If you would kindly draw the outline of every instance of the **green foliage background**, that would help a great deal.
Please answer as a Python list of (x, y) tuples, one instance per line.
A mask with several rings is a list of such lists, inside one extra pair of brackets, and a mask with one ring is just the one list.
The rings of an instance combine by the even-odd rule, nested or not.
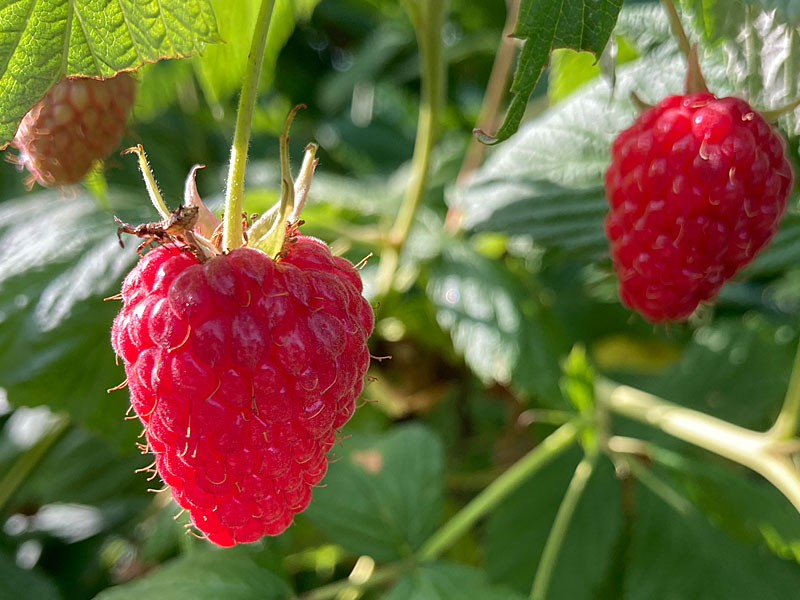
[[(139, 421), (125, 421), (126, 392), (105, 393), (124, 377), (107, 342), (116, 304), (107, 302), (136, 258), (134, 248), (119, 249), (112, 214), (132, 222), (155, 219), (133, 160), (111, 156), (102, 177), (74, 190), (26, 192), (12, 164), (0, 169), (0, 599), (70, 600), (315, 598), (369, 556), (389, 575), (363, 598), (488, 600), (526, 598), (546, 539), (580, 453), (567, 452), (526, 482), (439, 559), (411, 564), (426, 540), (477, 493), (554, 429), (544, 416), (574, 409), (562, 383), (564, 359), (580, 343), (598, 373), (756, 430), (772, 424), (788, 384), (800, 316), (800, 222), (795, 195), (774, 244), (688, 324), (654, 328), (619, 305), (602, 229), (606, 209), (602, 181), (611, 139), (636, 117), (630, 91), (651, 102), (681, 90), (685, 66), (659, 3), (643, 2), (620, 2), (575, 2), (522, 2), (527, 19), (516, 32), (525, 39), (501, 143), (465, 184), (455, 184), (475, 126), (505, 21), (503, 0), (452, 0), (441, 36), (449, 84), (428, 186), (402, 254), (393, 288), (380, 299), (371, 350), (392, 360), (374, 363), (362, 406), (350, 424), (313, 504), (284, 535), (226, 551), (186, 535), (175, 505), (135, 471), (151, 462), (136, 452)], [(356, 262), (376, 248), (373, 234), (393, 221), (408, 179), (417, 123), (420, 70), (414, 31), (401, 3), (390, 0), (277, 0), (256, 110), (245, 201), (248, 212), (263, 212), (279, 195), (277, 136), (291, 106), (306, 103), (291, 132), (294, 158), (311, 139), (319, 143), (321, 160), (304, 215), (307, 230)], [(565, 537), (548, 598), (556, 599), (791, 599), (800, 587), (800, 516), (779, 493), (753, 474), (637, 424), (615, 418), (614, 432), (645, 439), (653, 445), (645, 480), (617, 471), (605, 456), (594, 471)], [(64, 73), (106, 74), (164, 57), (198, 56), (149, 64), (138, 70), (141, 86), (126, 144), (143, 143), (169, 206), (179, 204), (187, 172), (199, 162), (198, 187), (209, 204), (220, 207), (237, 97), (258, 1), (159, 2), (135, 3), (98, 0), (0, 2), (0, 128), (7, 141), (23, 113)], [(715, 93), (746, 95), (758, 108), (774, 108), (800, 95), (797, 2), (683, 0), (684, 23), (701, 48), (701, 64)], [(72, 25), (84, 13), (118, 18), (139, 50), (126, 54)], [(779, 122), (797, 163), (798, 120), (790, 114)], [(376, 258), (362, 272), (370, 299), (376, 299)], [(540, 80), (552, 44), (591, 49), (601, 57), (558, 49)], [(32, 29), (39, 14), (52, 16), (46, 37)], [(557, 24), (590, 3), (600, 12)], [(598, 26), (579, 40), (568, 24)], [(163, 16), (164, 32), (146, 27), (154, 13)], [(25, 53), (46, 56), (41, 65), (24, 64)], [(118, 14), (137, 3), (143, 14)], [(367, 468), (377, 455), (382, 469)]]

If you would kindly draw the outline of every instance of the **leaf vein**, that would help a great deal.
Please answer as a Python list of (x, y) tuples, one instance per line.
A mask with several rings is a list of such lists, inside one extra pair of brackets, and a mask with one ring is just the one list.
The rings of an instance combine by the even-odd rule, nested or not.
[[(140, 63), (144, 63), (144, 60), (137, 44), (127, 15), (122, 0), (117, 0), (123, 20), (125, 24), (129, 34), (133, 48), (137, 56)], [(160, 2), (159, 7), (160, 9)]]
[[(0, 70), (0, 77), (6, 72), (11, 59), (21, 42), (27, 27), (23, 25), (15, 42), (13, 47), (6, 58), (5, 63)], [(39, 0), (32, 0), (28, 14), (25, 19), (25, 23), (29, 22), (32, 15)]]

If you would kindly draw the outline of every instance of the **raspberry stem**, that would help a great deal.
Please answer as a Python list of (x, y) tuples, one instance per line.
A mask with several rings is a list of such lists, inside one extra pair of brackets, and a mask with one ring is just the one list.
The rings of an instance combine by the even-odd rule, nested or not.
[(450, 547), (479, 520), (491, 511), (534, 474), (574, 444), (582, 430), (582, 419), (574, 419), (556, 430), (526, 455), (519, 460), (489, 485), (446, 523), (425, 542), (417, 554), (418, 560), (432, 560)]
[(675, 37), (681, 52), (688, 58), (691, 51), (691, 43), (690, 43), (683, 27), (678, 13), (672, 0), (661, 0), (667, 14), (671, 29)]
[(236, 123), (231, 151), (225, 202), (225, 212), (223, 230), (223, 251), (228, 251), (243, 245), (243, 227), (242, 220), (244, 181), (249, 141), (260, 73), (262, 67), (268, 32), (275, 0), (263, 0), (260, 7), (254, 31), (238, 106)]
[(531, 600), (546, 600), (550, 582), (556, 566), (558, 556), (569, 528), (570, 523), (588, 482), (594, 470), (599, 454), (595, 452), (585, 456), (578, 465), (569, 484), (558, 510), (552, 527), (545, 544), (535, 575), (530, 595)]
[(441, 33), (446, 11), (444, 0), (430, 0), (423, 2), (404, 0), (403, 4), (414, 27), (420, 52), (421, 80), (419, 118), (408, 186), (394, 223), (388, 234), (386, 246), (382, 249), (377, 280), (378, 291), (381, 296), (390, 290), (398, 262), (398, 256), (408, 236), (418, 207), (425, 191), (432, 153), (436, 138), (444, 98), (445, 74), (442, 50)]
[(769, 430), (769, 434), (777, 440), (787, 440), (793, 438), (797, 433), (800, 422), (800, 345), (799, 347), (794, 362), (789, 384), (783, 405), (773, 427)]
[[(776, 440), (773, 432), (761, 433), (737, 426), (712, 416), (671, 403), (643, 391), (599, 379), (596, 383), (596, 398), (600, 405), (616, 413), (653, 426), (673, 436), (745, 466), (760, 474), (769, 481), (800, 511), (800, 473), (789, 455), (797, 449), (792, 442), (800, 440)], [(800, 400), (792, 400), (791, 403), (800, 403)]]

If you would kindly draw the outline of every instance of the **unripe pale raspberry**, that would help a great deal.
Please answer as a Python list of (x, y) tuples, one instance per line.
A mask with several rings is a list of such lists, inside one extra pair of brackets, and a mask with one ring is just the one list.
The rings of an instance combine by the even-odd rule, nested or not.
[(373, 310), (363, 297), (360, 277), (349, 260), (332, 256), (326, 244), (301, 235), (287, 245), (286, 257), (275, 261), (259, 250), (240, 248), (200, 264), (191, 253), (166, 245), (148, 252), (125, 279), (122, 290), (123, 307), (112, 326), (112, 346), (124, 363), (132, 405), (144, 425), (146, 438), (158, 472), (179, 505), (190, 512), (193, 524), (213, 542), (224, 547), (281, 533), (310, 502), (311, 488), (321, 480), (327, 468), (327, 456), (339, 430), (352, 416), (370, 360), (366, 341), (373, 328)]
[(135, 96), (136, 81), (129, 73), (121, 73), (112, 78), (103, 80), (80, 77), (69, 77), (61, 80), (26, 114), (19, 126), (11, 145), (19, 150), (18, 164), (28, 169), (33, 180), (44, 186), (55, 186), (76, 183), (86, 175), (95, 160), (105, 159), (120, 143)]
[(743, 100), (730, 97), (718, 99), (707, 92), (670, 97), (643, 113), (631, 127), (621, 133), (613, 142), (611, 163), (604, 176), (610, 211), (605, 223), (622, 301), (653, 322), (680, 320), (689, 316), (701, 302), (713, 298), (726, 280), (751, 261), (776, 233), (794, 178), (781, 136)]

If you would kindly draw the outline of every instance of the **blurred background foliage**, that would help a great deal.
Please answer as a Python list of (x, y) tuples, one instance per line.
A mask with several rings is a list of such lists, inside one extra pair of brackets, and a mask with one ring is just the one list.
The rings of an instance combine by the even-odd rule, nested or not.
[[(630, 90), (649, 102), (680, 89), (685, 66), (658, 3), (626, 2), (608, 50), (599, 63), (589, 54), (557, 49), (528, 106), (523, 129), (481, 161), (471, 133), (474, 126), (497, 127), (498, 118), (478, 122), (506, 18), (503, 0), (452, 0), (441, 33), (449, 83), (429, 183), (390, 291), (376, 298), (376, 258), (361, 272), (377, 316), (371, 351), (392, 360), (374, 361), (365, 397), (309, 510), (281, 537), (222, 552), (186, 534), (175, 505), (137, 470), (151, 461), (137, 452), (138, 421), (125, 420), (127, 392), (105, 393), (124, 377), (109, 346), (108, 335), (120, 281), (135, 259), (134, 243), (119, 249), (112, 214), (131, 222), (155, 220), (133, 159), (114, 156), (82, 188), (27, 192), (13, 164), (0, 168), (0, 599), (231, 598), (333, 598), (312, 591), (364, 568), (364, 555), (379, 563), (402, 564), (444, 520), (548, 434), (570, 403), (561, 386), (563, 360), (575, 343), (584, 346), (597, 372), (756, 430), (770, 426), (785, 391), (797, 342), (800, 307), (800, 224), (796, 195), (774, 246), (687, 324), (653, 327), (619, 305), (602, 230), (605, 202), (601, 183), (611, 138), (634, 119)], [(376, 233), (392, 224), (408, 180), (418, 112), (420, 68), (413, 28), (400, 3), (390, 0), (277, 0), (256, 112), (245, 200), (248, 212), (262, 212), (279, 197), (278, 135), (289, 108), (304, 102), (290, 133), (295, 160), (309, 140), (320, 143), (320, 162), (304, 217), (304, 232), (318, 236), (355, 262), (376, 251)], [(603, 459), (577, 509), (557, 565), (549, 597), (555, 599), (790, 598), (800, 589), (800, 518), (787, 501), (759, 478), (670, 438), (619, 419), (614, 431), (646, 439), (653, 449), (638, 478)], [(223, 45), (209, 46), (202, 57), (151, 64), (140, 70), (140, 91), (125, 145), (143, 144), (169, 206), (177, 206), (191, 165), (204, 164), (197, 181), (201, 196), (220, 207), (243, 63), (258, 2), (214, 0)], [(405, 574), (394, 572), (364, 598), (491, 600), (527, 594), (550, 527), (580, 453), (562, 455), (514, 493), (485, 521), (438, 560)], [(800, 93), (790, 68), (797, 50), (794, 4), (774, 15), (743, 1), (685, 0), (687, 28), (704, 43), (700, 60), (715, 92), (747, 94), (759, 108), (774, 107)], [(756, 54), (742, 55), (741, 33), (747, 27), (758, 43)], [(791, 114), (780, 123), (796, 149), (797, 122)]]

